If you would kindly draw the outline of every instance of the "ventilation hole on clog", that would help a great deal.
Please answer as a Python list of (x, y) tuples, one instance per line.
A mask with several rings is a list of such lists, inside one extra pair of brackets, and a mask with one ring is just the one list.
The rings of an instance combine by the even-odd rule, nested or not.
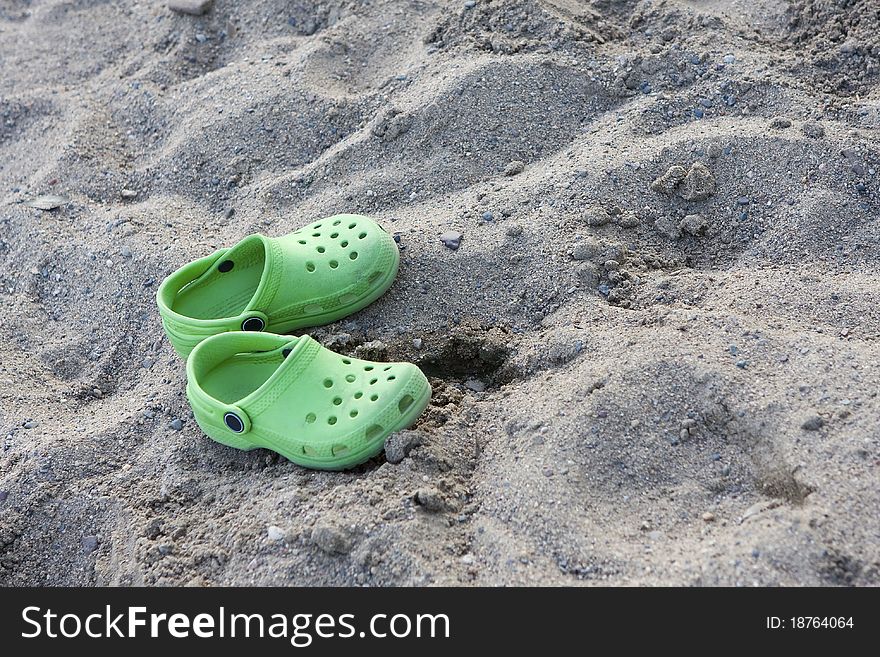
[(379, 395), (378, 394), (374, 394), (370, 396), (370, 400), (375, 402), (376, 401), (379, 399)]
[(339, 397), (335, 397), (332, 402), (335, 406), (341, 405), (343, 400)]
[(369, 365), (368, 365), (364, 367), (365, 372), (366, 371), (371, 371), (375, 368), (373, 366)]
[(337, 418), (334, 416), (330, 416), (327, 421), (329, 425), (335, 425), (337, 421)]
[(371, 284), (375, 282), (382, 276), (382, 272), (380, 271), (374, 271), (368, 278), (368, 283)]
[(303, 312), (310, 315), (321, 313), (323, 310), (322, 306), (318, 304), (310, 304), (304, 307)]
[(313, 272), (315, 271), (315, 267), (314, 263), (310, 262), (306, 262), (306, 268), (308, 272)]
[(333, 385), (333, 380), (328, 378), (323, 381), (323, 383), (324, 387), (330, 389)]
[(340, 244), (341, 247), (343, 248), (347, 247), (349, 243), (348, 242), (347, 240), (343, 240)]
[(366, 232), (363, 232), (358, 235), (359, 239), (363, 239), (366, 238), (367, 234)]
[(316, 415), (313, 413), (308, 413), (305, 419), (307, 423), (314, 423), (316, 420)]
[(373, 384), (377, 383), (378, 379), (374, 378), (369, 381), (370, 385), (375, 385)]
[(352, 362), (348, 359), (342, 359), (342, 362), (347, 365), (350, 365), (351, 363)]
[(388, 381), (392, 381), (396, 379), (396, 376), (392, 375), (387, 378)]
[(346, 445), (339, 444), (337, 445), (333, 445), (331, 449), (333, 456), (343, 456), (347, 454), (350, 450)]
[(357, 222), (352, 222), (354, 223), (349, 224), (348, 228), (351, 229), (355, 228), (357, 224), (355, 223)]
[(414, 400), (412, 396), (407, 394), (400, 399), (398, 403), (398, 408), (401, 413), (405, 412), (412, 404)]
[(307, 243), (307, 241), (305, 240), (298, 240), (298, 243), (302, 245), (306, 245)]
[(233, 269), (235, 263), (231, 260), (225, 260), (218, 265), (218, 271), (224, 273), (228, 272)]
[(321, 235), (321, 234), (316, 232), (311, 235), (314, 237), (320, 237)]
[(339, 299), (339, 303), (342, 305), (347, 305), (353, 303), (358, 300), (358, 296), (352, 293), (347, 293), (342, 295)]
[(356, 379), (355, 375), (351, 374), (347, 375), (346, 374), (345, 380), (350, 383), (353, 383)]
[(301, 449), (302, 454), (308, 456), (316, 456), (316, 452), (312, 449), (306, 446), (302, 446)]
[(334, 260), (329, 261), (329, 265), (331, 269), (334, 269), (338, 268), (338, 261)]
[(353, 418), (357, 417), (358, 413), (359, 412), (355, 409), (351, 411), (350, 411), (349, 415), (352, 419)]
[(339, 234), (336, 232), (335, 232), (330, 235), (331, 239), (335, 239), (338, 238)]
[(317, 225), (313, 225), (313, 229), (315, 229), (316, 230), (321, 228), (322, 224), (315, 224)]
[(352, 260), (356, 260), (358, 257), (358, 253), (355, 251), (354, 251), (350, 253), (349, 258)]
[(384, 368), (383, 367), (383, 371), (388, 371), (390, 370), (392, 366), (389, 365)]
[(341, 220), (336, 219), (338, 220), (334, 221), (332, 225), (335, 226), (337, 226), (341, 224)]
[(356, 399), (360, 399), (363, 395), (363, 393), (359, 391), (354, 394), (354, 398)]
[(373, 439), (380, 435), (383, 431), (383, 426), (376, 424), (370, 426), (365, 433), (365, 437), (369, 440)]
[(317, 252), (322, 254), (326, 251), (325, 247), (321, 246), (319, 246), (316, 248)]

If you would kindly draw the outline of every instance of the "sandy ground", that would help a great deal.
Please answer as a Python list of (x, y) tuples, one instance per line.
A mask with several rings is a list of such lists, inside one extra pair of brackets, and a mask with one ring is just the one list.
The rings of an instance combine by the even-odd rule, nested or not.
[[(874, 0), (438, 1), (287, 2), (218, 0), (203, 17), (173, 13), (164, 2), (108, 0), (0, 0), (0, 584), (280, 585), (876, 585), (880, 579), (880, 255), (880, 6)], [(379, 359), (416, 361), (431, 378), (435, 400), (413, 431), (393, 437), (385, 456), (345, 474), (306, 471), (266, 451), (240, 452), (215, 444), (199, 432), (184, 397), (185, 370), (163, 335), (154, 302), (156, 286), (172, 269), (257, 231), (275, 236), (342, 210), (370, 214), (399, 236), (403, 259), (399, 278), (386, 297), (354, 317), (311, 333), (336, 351)], [(55, 210), (34, 209), (26, 202), (45, 194), (67, 197)], [(456, 252), (438, 240), (448, 230), (464, 235)]]

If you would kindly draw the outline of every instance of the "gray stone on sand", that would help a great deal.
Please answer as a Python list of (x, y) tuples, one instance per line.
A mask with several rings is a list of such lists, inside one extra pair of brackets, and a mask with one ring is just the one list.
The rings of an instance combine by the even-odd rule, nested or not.
[(457, 231), (447, 231), (439, 236), (439, 238), (443, 244), (443, 245), (452, 250), (457, 250), (460, 246), (463, 234)]
[(169, 9), (176, 12), (196, 16), (202, 15), (209, 11), (213, 3), (213, 0), (169, 0), (168, 5)]
[(693, 236), (698, 236), (704, 234), (708, 225), (708, 223), (704, 216), (700, 214), (689, 214), (683, 218), (679, 225), (680, 230), (683, 232)]
[(504, 174), (507, 176), (512, 176), (517, 175), (523, 172), (525, 167), (524, 162), (520, 161), (512, 161), (505, 167)]
[(83, 551), (87, 554), (91, 553), (97, 550), (98, 546), (98, 540), (96, 536), (90, 535), (82, 538), (81, 544)]
[(267, 529), (267, 535), (269, 540), (274, 541), (280, 541), (284, 539), (285, 533), (283, 529), (279, 527), (274, 525), (270, 525)]
[(173, 430), (178, 431), (182, 430), (182, 429), (184, 425), (182, 420), (178, 418), (176, 418), (171, 421), (170, 425)]
[(315, 527), (311, 534), (311, 542), (323, 551), (329, 554), (346, 554), (350, 552), (352, 547), (352, 540), (348, 533), (337, 527), (330, 525), (323, 524)]
[(434, 513), (442, 512), (447, 510), (447, 505), (441, 493), (434, 488), (427, 488), (417, 491), (415, 497), (415, 502), (429, 512)]
[(421, 432), (414, 430), (404, 430), (391, 434), (385, 441), (385, 450), (386, 460), (390, 463), (397, 464), (403, 461), (413, 448), (422, 444), (424, 438)]
[(695, 162), (691, 167), (684, 179), (679, 190), (679, 194), (684, 200), (693, 201), (700, 201), (708, 198), (715, 192), (716, 186), (715, 179), (709, 168), (700, 162)]
[(688, 172), (684, 166), (678, 165), (674, 165), (668, 168), (666, 172), (651, 183), (651, 190), (665, 194), (672, 194), (677, 186), (683, 181)]
[(807, 431), (817, 431), (823, 427), (826, 421), (820, 416), (815, 414), (806, 419), (801, 425), (801, 428)]
[(598, 207), (594, 207), (587, 211), (587, 212), (584, 216), (584, 220), (587, 225), (595, 227), (606, 225), (611, 221), (611, 215), (604, 208)]
[(633, 228), (638, 226), (641, 222), (637, 214), (629, 209), (614, 216), (613, 220), (615, 224), (622, 228)]
[(675, 217), (664, 215), (655, 220), (654, 226), (657, 231), (670, 239), (675, 240), (681, 238), (681, 230), (679, 226), (679, 222)]

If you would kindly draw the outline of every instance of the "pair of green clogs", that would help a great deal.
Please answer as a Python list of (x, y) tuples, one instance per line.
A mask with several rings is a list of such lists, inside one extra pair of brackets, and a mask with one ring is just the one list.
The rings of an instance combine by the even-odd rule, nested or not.
[(187, 394), (197, 423), (208, 436), (222, 444), (243, 449), (268, 448), (305, 467), (339, 470), (357, 465), (381, 452), (386, 436), (412, 424), (430, 402), (431, 390), (425, 375), (414, 364), (374, 362), (345, 357), (328, 350), (308, 336), (279, 335), (298, 329), (336, 321), (369, 305), (389, 289), (398, 271), (399, 253), (396, 243), (375, 221), (360, 215), (336, 215), (276, 239), (253, 234), (232, 247), (186, 265), (167, 277), (158, 290), (157, 301), (166, 333), (177, 353), (187, 359)]

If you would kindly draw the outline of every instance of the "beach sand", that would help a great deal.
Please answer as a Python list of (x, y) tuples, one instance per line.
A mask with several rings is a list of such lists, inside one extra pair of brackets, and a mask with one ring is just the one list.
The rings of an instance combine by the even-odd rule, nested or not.
[[(0, 0), (0, 585), (877, 585), (880, 580), (880, 219), (880, 8), (874, 0), (459, 1), (215, 2), (201, 17), (174, 12), (163, 2), (107, 0)], [(369, 214), (400, 238), (400, 278), (383, 298), (355, 316), (309, 333), (341, 354), (419, 363), (434, 385), (433, 403), (412, 430), (390, 438), (387, 453), (350, 472), (306, 471), (267, 451), (240, 452), (215, 443), (199, 432), (185, 398), (185, 370), (163, 333), (153, 298), (158, 284), (173, 269), (255, 232), (276, 236), (340, 211)], [(448, 231), (463, 235), (456, 251), (439, 240)]]

